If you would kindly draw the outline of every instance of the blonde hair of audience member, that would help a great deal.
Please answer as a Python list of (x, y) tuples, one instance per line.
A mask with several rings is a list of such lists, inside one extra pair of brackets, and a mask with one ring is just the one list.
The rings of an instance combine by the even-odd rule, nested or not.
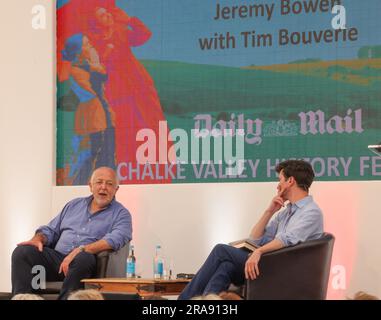
[(11, 300), (44, 300), (41, 296), (34, 294), (27, 293), (25, 294), (18, 294), (12, 297)]
[(222, 299), (219, 295), (215, 294), (208, 294), (206, 295), (200, 296), (196, 296), (191, 299), (192, 300), (222, 300)]
[(355, 293), (353, 299), (351, 300), (380, 300), (379, 298), (375, 296), (362, 291), (359, 291)]
[(98, 291), (93, 289), (88, 289), (84, 290), (79, 290), (74, 292), (70, 294), (67, 300), (104, 300), (104, 298), (102, 294)]
[(167, 298), (157, 295), (149, 295), (151, 296), (147, 296), (142, 299), (144, 300), (168, 300)]
[(243, 298), (241, 296), (234, 292), (228, 291), (224, 291), (219, 294), (219, 296), (224, 300), (243, 300)]

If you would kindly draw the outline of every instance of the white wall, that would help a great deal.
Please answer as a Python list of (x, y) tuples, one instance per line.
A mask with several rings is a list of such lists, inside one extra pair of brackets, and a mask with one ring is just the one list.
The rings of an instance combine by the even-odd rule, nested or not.
[[(54, 129), (53, 44), (52, 3), (48, 0), (6, 1), (0, 12), (0, 35), (3, 43), (0, 55), (0, 131), (1, 136), (0, 149), (0, 291), (10, 291), (10, 255), (17, 242), (28, 239), (38, 225), (45, 223), (59, 211), (69, 199), (88, 194), (87, 187), (54, 187)], [(134, 239), (140, 272), (146, 277), (151, 275), (152, 257), (156, 243), (161, 243), (166, 255), (172, 258), (175, 272), (195, 272), (215, 244), (245, 237), (273, 195), (276, 183), (247, 183), (243, 184), (219, 184), (122, 186), (117, 195), (118, 200), (125, 204), (133, 215)], [(328, 183), (315, 183), (312, 189), (313, 195), (324, 211), (327, 230), (334, 232), (337, 238), (333, 266), (345, 266), (346, 277), (340, 277), (340, 267), (330, 283), (330, 297), (337, 298), (362, 290), (381, 296), (381, 259), (379, 227), (381, 223), (378, 201), (381, 182), (332, 182)], [(31, 9), (34, 4), (43, 4), (48, 10), (47, 30), (33, 30), (31, 26)]]
[[(0, 68), (1, 72), (0, 83), (0, 178), (0, 291), (9, 290), (10, 286), (10, 255), (16, 243), (31, 236), (35, 226), (46, 221), (51, 215), (51, 207), (52, 175), (54, 164), (53, 150), (54, 140), (53, 130), (54, 126), (53, 81), (53, 47), (52, 6), (51, 1), (22, 0), (2, 2), (0, 12), (0, 38), (2, 43), (0, 51)], [(34, 4), (44, 4), (48, 11), (48, 30), (35, 30), (31, 28), (32, 8)]]

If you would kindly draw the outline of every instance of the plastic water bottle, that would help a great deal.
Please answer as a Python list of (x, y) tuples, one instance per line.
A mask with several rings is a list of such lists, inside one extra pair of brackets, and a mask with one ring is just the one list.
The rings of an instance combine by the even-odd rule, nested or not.
[(156, 246), (156, 251), (153, 262), (153, 267), (154, 279), (162, 279), (163, 275), (164, 263), (163, 259), (161, 255), (161, 246), (159, 245)]
[(130, 254), (127, 259), (127, 269), (126, 274), (128, 278), (134, 278), (136, 275), (135, 271), (136, 269), (136, 259), (134, 255), (134, 247), (135, 246), (131, 245), (130, 252)]

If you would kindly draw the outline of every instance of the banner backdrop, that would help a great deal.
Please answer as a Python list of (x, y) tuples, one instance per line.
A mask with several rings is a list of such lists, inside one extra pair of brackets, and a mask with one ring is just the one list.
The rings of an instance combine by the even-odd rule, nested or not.
[(57, 185), (85, 185), (93, 168), (106, 165), (117, 169), (121, 183), (176, 183), (272, 181), (276, 179), (275, 165), (284, 159), (301, 158), (311, 162), (319, 180), (373, 180), (381, 177), (381, 159), (370, 152), (366, 146), (381, 142), (381, 18), (381, 2), (377, 0), (264, 0), (260, 1), (208, 0), (73, 0), (57, 2)]

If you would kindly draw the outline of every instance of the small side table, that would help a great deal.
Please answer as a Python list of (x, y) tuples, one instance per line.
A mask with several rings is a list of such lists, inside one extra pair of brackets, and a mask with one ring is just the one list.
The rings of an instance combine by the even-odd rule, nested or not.
[(87, 289), (95, 289), (101, 292), (110, 292), (125, 293), (138, 294), (142, 297), (153, 296), (151, 295), (164, 296), (168, 296), (179, 295), (191, 280), (189, 279), (160, 280), (152, 279), (130, 278), (101, 278), (97, 279), (83, 279), (82, 281)]

